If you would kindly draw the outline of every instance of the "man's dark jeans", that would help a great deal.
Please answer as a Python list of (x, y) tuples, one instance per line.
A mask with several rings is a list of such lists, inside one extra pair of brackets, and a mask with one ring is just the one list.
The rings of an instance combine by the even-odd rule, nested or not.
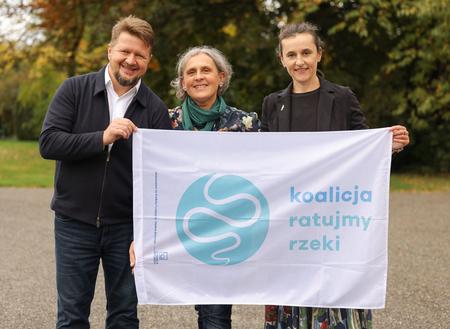
[(231, 329), (231, 321), (232, 305), (196, 305), (195, 308), (198, 313), (198, 329)]
[(134, 280), (129, 263), (129, 247), (133, 237), (133, 224), (125, 224), (109, 225), (98, 228), (80, 221), (56, 218), (55, 223), (56, 278), (57, 282), (57, 298), (58, 308), (56, 328), (86, 329), (90, 328), (89, 319), (91, 303), (93, 299), (100, 260), (101, 260), (104, 273), (107, 304), (107, 312), (105, 328), (110, 329), (132, 329), (140, 327), (137, 317), (137, 299)]

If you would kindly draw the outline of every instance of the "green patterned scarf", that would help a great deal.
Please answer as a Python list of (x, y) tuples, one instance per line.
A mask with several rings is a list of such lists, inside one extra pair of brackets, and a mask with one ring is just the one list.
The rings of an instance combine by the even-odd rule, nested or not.
[(201, 109), (188, 95), (182, 105), (182, 118), (183, 126), (184, 130), (194, 130), (194, 127), (200, 130), (205, 131), (211, 131), (213, 128), (215, 122), (224, 111), (227, 106), (223, 98), (220, 95), (210, 110)]

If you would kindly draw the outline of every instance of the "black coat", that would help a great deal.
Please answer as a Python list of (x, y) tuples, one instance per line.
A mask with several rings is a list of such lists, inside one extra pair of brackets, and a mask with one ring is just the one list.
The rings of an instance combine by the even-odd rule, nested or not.
[[(122, 223), (132, 222), (133, 207), (132, 160), (132, 141), (122, 139), (115, 142), (109, 154), (103, 143), (103, 132), (109, 124), (109, 111), (105, 80), (105, 67), (101, 71), (67, 79), (56, 92), (46, 115), (39, 141), (41, 155), (45, 158), (57, 160), (52, 208), (58, 217), (78, 220), (95, 225)], [(142, 82), (139, 89), (124, 116), (129, 119), (139, 128), (171, 129), (171, 124), (165, 104)]]
[[(320, 93), (318, 107), (318, 118), (316, 127), (310, 127), (310, 131), (327, 131), (368, 129), (364, 115), (361, 111), (359, 103), (355, 95), (349, 88), (332, 83), (319, 77), (320, 83)], [(261, 128), (262, 131), (291, 131), (291, 102), (292, 82), (286, 89), (275, 92), (265, 97), (262, 105)]]

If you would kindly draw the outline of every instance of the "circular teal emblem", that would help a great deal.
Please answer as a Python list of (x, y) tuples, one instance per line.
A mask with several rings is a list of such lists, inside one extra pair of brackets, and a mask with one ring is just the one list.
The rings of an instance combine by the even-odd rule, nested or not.
[(199, 260), (210, 265), (233, 265), (244, 261), (253, 255), (261, 246), (267, 234), (269, 225), (269, 209), (268, 204), (264, 196), (254, 184), (248, 180), (236, 175), (208, 175), (202, 177), (191, 184), (184, 193), (178, 205), (176, 227), (178, 236), (188, 253)]

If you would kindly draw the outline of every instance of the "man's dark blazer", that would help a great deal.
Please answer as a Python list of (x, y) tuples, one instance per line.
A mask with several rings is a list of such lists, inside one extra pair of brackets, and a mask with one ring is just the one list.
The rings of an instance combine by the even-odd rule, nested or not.
[[(310, 131), (327, 131), (368, 129), (364, 115), (361, 111), (359, 103), (355, 95), (349, 88), (332, 83), (320, 77), (320, 94), (318, 108), (317, 122), (315, 127), (310, 127)], [(291, 131), (291, 111), (300, 110), (291, 108), (291, 103), (292, 83), (285, 89), (271, 94), (265, 97), (262, 105), (261, 128), (262, 131)]]

